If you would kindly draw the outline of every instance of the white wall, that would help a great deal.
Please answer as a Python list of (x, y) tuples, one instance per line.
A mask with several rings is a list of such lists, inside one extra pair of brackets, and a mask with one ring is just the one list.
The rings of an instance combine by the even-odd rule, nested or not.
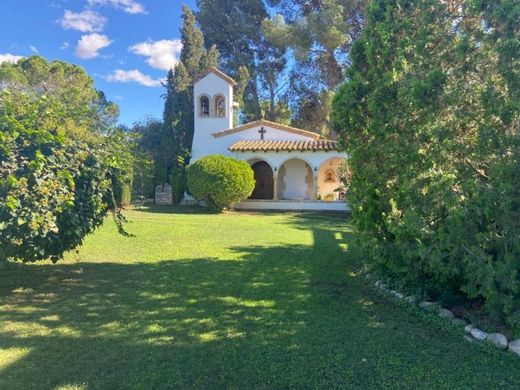
[(282, 199), (308, 199), (308, 191), (309, 187), (308, 178), (308, 165), (303, 161), (294, 159), (286, 162), (283, 166), (285, 170), (285, 173), (282, 179), (283, 181)]
[[(233, 127), (233, 86), (221, 78), (210, 72), (207, 76), (195, 83), (194, 88), (194, 102), (195, 108), (194, 113), (195, 127), (192, 149), (192, 162), (208, 154), (224, 153), (226, 152), (218, 149), (218, 145), (214, 145), (214, 140), (213, 133)], [(220, 94), (226, 98), (226, 117), (216, 117), (214, 114), (214, 97)], [(210, 98), (210, 117), (201, 117), (200, 108), (200, 97), (205, 95)]]
[(286, 201), (256, 200), (247, 200), (233, 206), (237, 209), (242, 210), (291, 210), (298, 211), (302, 210), (323, 211), (335, 211), (346, 212), (350, 210), (347, 203), (342, 201), (332, 202), (308, 201)]
[(256, 159), (265, 161), (270, 164), (274, 171), (277, 172), (283, 163), (293, 158), (301, 159), (307, 162), (311, 167), (315, 175), (323, 163), (330, 159), (337, 158), (345, 159), (348, 156), (344, 153), (332, 151), (328, 152), (320, 151), (314, 152), (310, 151), (302, 152), (268, 152), (258, 151), (256, 152), (235, 152), (229, 155), (237, 159), (248, 161)]
[[(227, 128), (213, 131), (206, 131), (205, 127), (198, 128), (196, 123), (195, 130), (195, 134), (193, 146), (193, 156), (191, 161), (195, 161), (204, 156), (211, 154), (221, 154), (236, 157), (235, 153), (229, 151), (229, 147), (235, 143), (242, 140), (260, 140), (261, 136), (259, 132), (261, 125), (256, 126), (249, 129), (214, 138), (213, 134), (221, 130), (227, 130)], [(296, 134), (281, 130), (263, 126), (266, 131), (264, 135), (264, 140), (312, 140), (312, 137)], [(209, 118), (209, 122), (204, 122), (202, 117), (199, 122), (203, 124), (210, 123), (212, 118)], [(214, 128), (212, 125), (210, 128)]]

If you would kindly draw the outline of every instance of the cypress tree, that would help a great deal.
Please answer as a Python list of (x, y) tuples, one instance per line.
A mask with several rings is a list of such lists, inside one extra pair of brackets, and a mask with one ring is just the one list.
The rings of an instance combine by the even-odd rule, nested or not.
[(164, 124), (161, 139), (161, 147), (168, 156), (166, 166), (167, 173), (174, 192), (174, 201), (177, 203), (181, 201), (186, 189), (185, 168), (189, 163), (194, 130), (193, 80), (201, 73), (210, 67), (217, 66), (218, 56), (218, 49), (213, 45), (207, 52), (204, 47), (204, 36), (196, 24), (195, 16), (188, 6), (183, 6), (183, 24), (180, 30), (183, 46), (178, 64), (168, 72), (167, 79), (164, 85), (166, 89), (163, 119)]
[(457, 3), (434, 0), (372, 0), (367, 7), (366, 28), (351, 50), (352, 65), (348, 73), (348, 82), (339, 89), (334, 102), (334, 116), (348, 152), (352, 176), (349, 199), (360, 244), (365, 250), (364, 258), (375, 268), (410, 286), (428, 290), (433, 299), (460, 299), (460, 295), (485, 302), (485, 308), (498, 317), (505, 317), (513, 327), (520, 328), (520, 247), (518, 243), (520, 184), (520, 111), (518, 41), (520, 7), (517, 2), (485, 0), (468, 0)]
[(183, 64), (190, 78), (194, 78), (202, 71), (201, 66), (206, 53), (204, 47), (204, 37), (201, 31), (197, 28), (195, 16), (188, 6), (184, 5), (183, 8), (183, 25), (181, 28), (181, 39), (183, 46), (180, 57), (180, 60)]

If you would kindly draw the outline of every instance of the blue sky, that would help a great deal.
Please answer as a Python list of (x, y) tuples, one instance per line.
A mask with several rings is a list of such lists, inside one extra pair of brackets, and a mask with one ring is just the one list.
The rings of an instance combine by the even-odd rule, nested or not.
[(7, 0), (0, 0), (0, 61), (13, 61), (19, 56), (38, 54), (51, 61), (57, 59), (82, 66), (94, 80), (96, 88), (105, 92), (109, 99), (117, 103), (121, 109), (120, 122), (128, 125), (150, 116), (161, 118), (163, 107), (162, 95), (164, 91), (159, 82), (164, 77), (169, 66), (174, 65), (180, 51), (179, 30), (182, 3), (195, 9), (195, 0)]

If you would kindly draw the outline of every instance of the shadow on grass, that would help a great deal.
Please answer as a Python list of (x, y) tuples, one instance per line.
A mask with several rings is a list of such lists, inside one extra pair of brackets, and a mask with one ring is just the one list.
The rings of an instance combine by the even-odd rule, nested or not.
[(207, 215), (218, 214), (218, 212), (214, 211), (207, 207), (190, 206), (158, 205), (145, 205), (141, 206), (133, 206), (132, 209), (133, 211), (150, 213), (155, 214), (180, 214), (178, 215), (196, 214)]
[(329, 211), (288, 211), (266, 210), (242, 210), (224, 211), (223, 213), (215, 211), (207, 207), (196, 206), (152, 205), (145, 205), (141, 206), (132, 206), (132, 211), (160, 214), (173, 214), (186, 215), (190, 214), (211, 215), (226, 214), (249, 215), (274, 215), (287, 214), (292, 215), (304, 221), (309, 216), (341, 219), (344, 221), (348, 219), (349, 213), (345, 212)]
[[(398, 310), (369, 289), (348, 265), (348, 233), (335, 231), (335, 221), (321, 216), (312, 219), (295, 216), (288, 222), (298, 228), (312, 230), (315, 246), (237, 247), (232, 249), (241, 254), (240, 260), (201, 258), (166, 260), (156, 263), (117, 264), (113, 263), (80, 263), (72, 265), (8, 265), (0, 276), (0, 388), (54, 388), (58, 386), (75, 385), (87, 388), (281, 388), (292, 387), (335, 388), (422, 387), (426, 386), (473, 387), (513, 386), (518, 380), (516, 360), (508, 356), (500, 359), (491, 350), (475, 351), (474, 347), (438, 329), (427, 326), (405, 312)], [(19, 355), (2, 364), (2, 354)]]

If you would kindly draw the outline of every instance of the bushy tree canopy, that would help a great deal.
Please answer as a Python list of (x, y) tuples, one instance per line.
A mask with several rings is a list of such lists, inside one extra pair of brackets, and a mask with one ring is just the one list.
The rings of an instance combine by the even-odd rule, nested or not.
[(118, 225), (122, 232), (122, 217), (117, 210), (117, 203), (122, 203), (124, 193), (132, 179), (132, 140), (129, 135), (118, 130), (112, 126), (117, 117), (118, 107), (107, 101), (102, 93), (93, 88), (92, 81), (81, 68), (61, 62), (48, 62), (40, 57), (32, 57), (11, 65), (0, 65), (0, 243), (0, 261), (12, 259), (31, 261), (49, 258), (55, 261), (66, 251), (77, 247), (88, 233), (101, 224), (108, 211), (113, 210)]
[(67, 102), (62, 106), (63, 112), (63, 119), (74, 122), (70, 129), (78, 132), (74, 136), (84, 138), (89, 136), (93, 133), (98, 134), (111, 129), (116, 123), (119, 113), (119, 109), (117, 105), (107, 100), (103, 92), (95, 89), (92, 80), (83, 69), (78, 66), (59, 61), (50, 62), (39, 56), (33, 56), (19, 60), (17, 63), (0, 63), (0, 90), (8, 90), (13, 92), (28, 93), (37, 95), (53, 97), (56, 101)]
[(350, 198), (354, 221), (371, 263), (381, 270), (410, 284), (425, 287), (433, 294), (462, 293), (471, 298), (483, 298), (492, 313), (507, 316), (511, 324), (520, 327), (520, 150), (519, 127), (520, 114), (519, 3), (510, 1), (474, 0), (451, 2), (432, 0), (408, 1), (374, 0), (369, 3), (366, 14), (367, 26), (351, 51), (352, 67), (348, 74), (349, 81), (342, 86), (334, 102), (335, 120), (348, 151), (353, 175)]
[(0, 240), (0, 261), (11, 260), (33, 261), (50, 258), (57, 261), (65, 251), (78, 247), (85, 236), (101, 224), (107, 212), (113, 205), (112, 179), (100, 156), (93, 152), (87, 143), (67, 137), (66, 132), (71, 129), (60, 120), (62, 113), (60, 105), (47, 97), (35, 98), (19, 94), (15, 96), (5, 92), (0, 95)]

